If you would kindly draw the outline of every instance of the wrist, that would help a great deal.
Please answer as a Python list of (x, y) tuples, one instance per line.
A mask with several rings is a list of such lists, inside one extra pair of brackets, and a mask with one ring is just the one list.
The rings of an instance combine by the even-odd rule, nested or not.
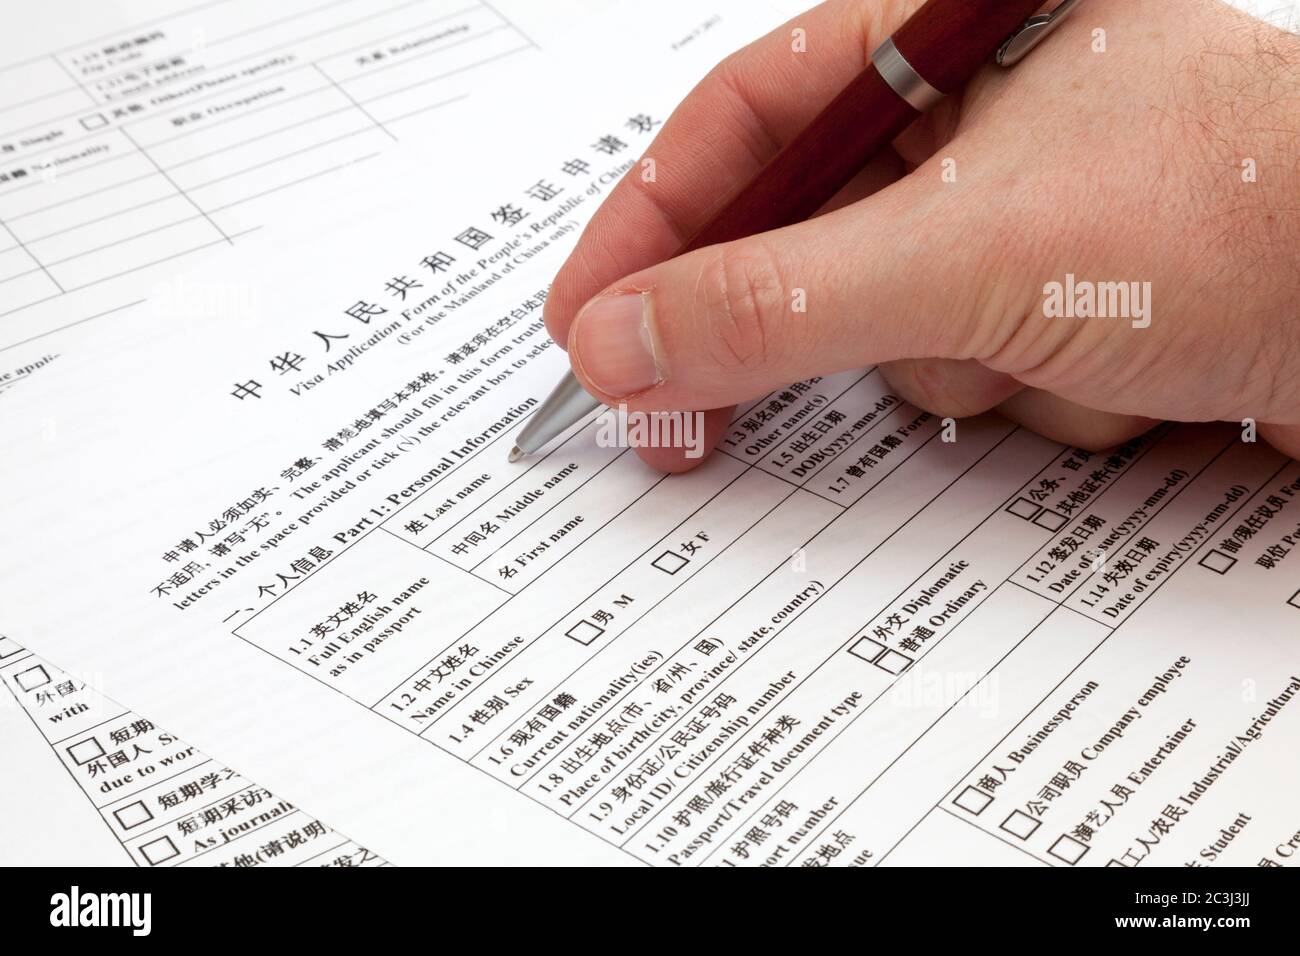
[(1188, 177), (1212, 235), (1223, 245), (1203, 250), (1232, 268), (1214, 271), (1256, 302), (1242, 302), (1268, 312), (1287, 307), (1294, 319), (1300, 280), (1300, 37), (1222, 6), (1224, 20), (1206, 33), (1202, 46), (1184, 61), (1179, 97), (1190, 161), (1201, 168)]

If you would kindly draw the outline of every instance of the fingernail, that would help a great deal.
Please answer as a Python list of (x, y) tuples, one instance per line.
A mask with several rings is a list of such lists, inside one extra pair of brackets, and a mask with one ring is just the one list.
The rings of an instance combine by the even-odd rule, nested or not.
[(574, 338), (576, 358), (582, 371), (593, 385), (607, 395), (621, 398), (642, 392), (662, 382), (663, 376), (656, 359), (650, 320), (649, 293), (630, 293), (598, 297), (584, 307), (575, 320)]

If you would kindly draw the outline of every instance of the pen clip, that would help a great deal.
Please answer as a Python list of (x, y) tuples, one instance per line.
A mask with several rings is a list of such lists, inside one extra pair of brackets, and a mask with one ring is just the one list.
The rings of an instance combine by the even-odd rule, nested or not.
[(1037, 15), (1026, 21), (1002, 46), (997, 53), (996, 60), (1000, 66), (1010, 68), (1019, 62), (1052, 32), (1077, 4), (1079, 0), (1062, 0), (1050, 13)]

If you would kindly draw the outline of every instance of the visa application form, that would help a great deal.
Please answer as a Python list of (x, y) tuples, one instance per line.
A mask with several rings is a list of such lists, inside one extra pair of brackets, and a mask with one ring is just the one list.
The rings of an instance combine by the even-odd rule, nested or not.
[[(541, 49), (571, 32), (573, 17), (599, 15), (609, 4), (601, 0), (546, 4), (352, 0), (261, 5), (235, 0), (202, 3), (150, 0), (129, 5), (53, 3), (23, 7), (0, 40), (0, 297), (0, 393), (74, 349), (80, 324), (113, 316), (159, 290), (158, 281), (200, 257), (212, 258), (272, 224), (287, 231), (302, 227), (303, 204), (316, 211), (316, 229), (339, 206), (372, 159), (400, 143), (410, 163), (473, 93), (534, 64)], [(106, 857), (88, 851), (100, 843), (81, 829), (97, 831), (83, 799), (56, 819), (57, 794), (80, 782), (75, 771), (50, 775), (47, 758), (23, 766), (24, 787), (7, 793), (34, 797), (21, 815), (26, 842), (5, 856), (30, 849), (35, 860), (120, 862), (122, 846), (144, 865), (187, 863), (189, 854), (139, 853), (115, 841)], [(32, 724), (14, 723), (20, 736), (41, 723), (50, 702), (82, 707), (50, 692), (11, 690), (23, 700), (41, 703)], [(294, 855), (275, 855), (276, 838), (240, 860), (279, 865)], [(184, 291), (164, 288), (164, 304), (176, 308)], [(359, 861), (375, 857), (357, 848), (333, 859)], [(51, 678), (66, 693), (74, 683)]]
[(89, 346), (9, 398), (15, 462), (1, 509), (6, 633), (63, 666), (112, 675), (123, 699), (397, 863), (464, 861), (756, 866), (967, 862), (1069, 866), (1290, 865), (1300, 845), (1295, 747), (1300, 731), (1300, 467), (1226, 426), (1168, 425), (1101, 455), (1063, 447), (991, 417), (949, 426), (903, 403), (870, 368), (794, 384), (741, 407), (718, 455), (686, 477), (652, 475), (628, 450), (600, 447), (587, 420), (538, 458), (507, 465), (508, 439), (566, 366), (539, 321), (547, 283), (608, 185), (638, 164), (658, 125), (702, 65), (684, 43), (672, 68), (625, 69), (566, 110), (551, 89), (535, 90), (537, 127), (486, 134), (437, 169), (462, 187), (454, 201), (365, 218), (273, 261), (244, 261), (194, 282), (254, 282), (256, 313), (160, 325), (142, 312), (85, 332)]
[[(3, 843), (6, 860), (120, 862), (123, 847), (141, 865), (185, 865), (192, 862), (220, 865), (280, 865), (300, 862), (304, 852), (285, 853), (286, 836), (259, 831), (282, 813), (297, 813), (286, 801), (275, 801), (274, 808), (245, 813), (234, 828), (221, 830), (221, 850), (240, 836), (236, 854), (213, 852), (215, 838), (207, 832), (190, 836), (196, 812), (211, 825), (224, 811), (247, 811), (266, 790), (250, 785), (238, 802), (233, 797), (201, 807), (175, 805), (174, 791), (157, 787), (143, 794), (142, 777), (159, 769), (151, 746), (132, 747), (135, 757), (100, 740), (107, 727), (111, 740), (128, 733), (130, 727), (154, 728), (151, 722), (112, 703), (43, 660), (32, 657), (9, 638), (0, 638), (12, 699), (23, 704), (24, 719), (9, 721), (5, 732), (14, 776), (22, 784), (6, 792), (5, 819), (24, 821)], [(701, 51), (703, 56), (721, 57), (728, 47), (741, 44), (776, 21), (752, 7), (719, 32), (716, 14), (699, 17), (682, 7), (678, 21), (662, 13), (656, 20), (673, 47), (695, 41), (711, 30), (712, 53)], [(150, 288), (153, 321), (173, 319), (179, 293), (194, 288), (170, 282), (167, 271), (160, 266), (164, 296), (158, 296), (159, 283)], [(348, 850), (313, 847), (309, 862), (356, 865), (380, 859), (375, 854), (348, 842)], [(171, 735), (158, 731), (169, 743), (160, 759), (163, 767), (184, 762), (195, 768), (211, 763)], [(306, 225), (300, 209), (295, 221), (281, 227), (280, 236), (327, 228), (325, 216), (318, 216)], [(106, 832), (92, 824), (84, 797), (67, 801), (72, 790), (84, 788), (108, 825)], [(390, 154), (368, 166), (378, 178), (397, 176), (402, 168)], [(47, 746), (32, 748), (24, 739), (34, 728), (45, 735)], [(303, 833), (316, 836), (331, 833), (321, 822), (309, 819)], [(315, 186), (326, 190), (342, 186), (340, 177), (320, 177)], [(49, 748), (69, 768), (51, 774)], [(76, 343), (82, 328), (72, 328), (61, 334), (59, 341)], [(347, 207), (346, 189), (341, 197), (329, 194), (332, 207)], [(636, 36), (653, 44), (656, 31), (643, 29)], [(426, 193), (436, 197), (446, 184), (426, 184)], [(111, 847), (108, 853), (87, 853), (100, 843)], [(287, 830), (290, 845), (301, 848), (307, 843), (291, 841), (298, 830)], [(187, 798), (204, 795), (194, 786), (186, 785)], [(119, 836), (119, 841), (96, 840), (91, 834)], [(221, 781), (239, 778), (223, 767)], [(205, 771), (200, 779), (213, 783), (217, 775)], [(153, 799), (167, 805), (145, 810)], [(124, 823), (117, 811), (129, 805)], [(18, 758), (23, 752), (33, 757), (30, 763)], [(583, 9), (591, 21), (592, 4)]]

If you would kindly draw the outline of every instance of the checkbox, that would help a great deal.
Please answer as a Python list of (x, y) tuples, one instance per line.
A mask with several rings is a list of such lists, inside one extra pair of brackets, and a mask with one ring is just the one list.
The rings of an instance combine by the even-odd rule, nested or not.
[(1059, 530), (1066, 523), (1067, 518), (1052, 510), (1045, 509), (1033, 519), (1033, 523), (1050, 531), (1054, 532)]
[(670, 575), (674, 575), (683, 567), (690, 562), (687, 559), (671, 551), (666, 551), (655, 559), (651, 564), (656, 568)]
[(993, 797), (989, 794), (973, 786), (967, 786), (952, 801), (954, 805), (966, 811), (972, 815), (977, 816), (992, 803)]
[(50, 683), (51, 679), (44, 666), (39, 664), (15, 674), (15, 680), (21, 690), (29, 692)]
[(1072, 865), (1076, 864), (1089, 850), (1090, 846), (1067, 834), (1062, 834), (1052, 845), (1048, 850), (1049, 854), (1066, 863)]
[(1300, 591), (1298, 591), (1286, 602), (1291, 606), (1296, 608), (1300, 608)]
[(1234, 557), (1226, 554), (1216, 549), (1210, 549), (1198, 562), (1201, 566), (1221, 575), (1226, 573), (1238, 560)]
[(0, 660), (2, 660), (22, 652), (23, 648), (10, 638), (0, 635)]
[(874, 662), (875, 666), (893, 675), (898, 675), (913, 663), (913, 659), (890, 648)]
[(114, 815), (124, 830), (129, 830), (153, 819), (153, 814), (143, 802), (139, 800), (113, 811)]
[(604, 633), (604, 629), (584, 619), (565, 632), (566, 636), (585, 646), (590, 644), (598, 637)]
[(885, 645), (869, 638), (863, 637), (848, 648), (848, 653), (865, 661), (874, 664), (879, 657), (889, 649)]
[(877, 667), (893, 675), (899, 674), (914, 662), (912, 658), (889, 648), (884, 644), (864, 636), (848, 648), (848, 653)]
[(66, 751), (77, 765), (83, 765), (104, 755), (102, 746), (95, 737), (91, 736), (67, 747)]
[(176, 847), (169, 836), (163, 836), (140, 846), (140, 851), (150, 865), (157, 865), (178, 856), (180, 851)]
[(80, 122), (84, 129), (89, 130), (97, 129), (107, 125), (108, 121), (104, 114), (96, 113), (81, 118)]
[(1000, 829), (1016, 837), (1021, 840), (1025, 840), (1035, 832), (1041, 824), (1041, 820), (1031, 816), (1016, 808), (1000, 825)]
[(1032, 520), (1038, 513), (1041, 509), (1039, 505), (1025, 498), (1021, 497), (1016, 499), (1013, 503), (1006, 508), (1007, 512), (1024, 520)]

